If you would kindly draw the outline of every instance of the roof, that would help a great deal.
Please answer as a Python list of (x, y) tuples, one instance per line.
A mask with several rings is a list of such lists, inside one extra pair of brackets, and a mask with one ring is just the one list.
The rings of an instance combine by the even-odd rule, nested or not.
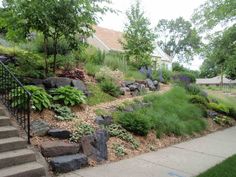
[(96, 26), (94, 27), (95, 33), (95, 37), (99, 39), (107, 47), (111, 50), (118, 51), (123, 51), (123, 48), (121, 43), (120, 42), (123, 38), (123, 33), (121, 32), (109, 29)]
[[(208, 84), (217, 85), (221, 83), (221, 76), (215, 76), (217, 77), (202, 79), (198, 79), (196, 80), (196, 84)], [(226, 84), (236, 84), (236, 80), (232, 80), (228, 79), (225, 77), (223, 77), (223, 83)]]
[[(110, 50), (122, 52), (124, 51), (121, 41), (124, 40), (123, 35), (123, 33), (118, 31), (97, 26), (94, 26), (95, 33), (93, 37), (94, 38), (96, 38), (93, 40), (89, 39), (90, 44), (97, 44), (94, 40), (98, 41), (100, 44), (102, 44), (98, 46), (102, 47), (101, 46), (105, 47), (105, 49), (109, 51)], [(156, 45), (156, 47), (152, 55), (154, 57), (160, 57), (162, 61), (172, 62), (172, 58), (163, 51), (160, 47)]]

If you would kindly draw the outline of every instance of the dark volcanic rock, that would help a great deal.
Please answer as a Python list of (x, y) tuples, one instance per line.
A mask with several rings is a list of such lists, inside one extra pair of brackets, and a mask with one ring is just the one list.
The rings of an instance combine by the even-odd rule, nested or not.
[(78, 154), (74, 155), (69, 155), (52, 158), (50, 161), (50, 164), (52, 168), (53, 171), (56, 172), (60, 173), (64, 173), (72, 171), (79, 169), (84, 166), (88, 165), (88, 158), (83, 154)]
[(71, 86), (71, 81), (72, 83), (71, 79), (62, 77), (52, 77), (45, 79), (43, 82), (43, 83), (47, 89), (57, 88), (60, 87), (67, 86)]
[(138, 85), (137, 84), (133, 84), (129, 86), (130, 91), (132, 92), (138, 89)]
[(156, 89), (156, 88), (152, 80), (150, 79), (146, 79), (146, 83), (148, 87), (151, 91), (155, 91)]
[(35, 120), (31, 122), (31, 127), (30, 125), (31, 129), (31, 134), (34, 136), (42, 136), (46, 135), (48, 131), (50, 128), (48, 123), (40, 119), (39, 120)]
[(41, 151), (44, 157), (55, 157), (63, 155), (66, 155), (75, 154), (79, 152), (80, 146), (78, 144), (74, 144), (66, 143), (62, 141), (54, 141), (52, 142), (44, 142), (41, 146)]
[(135, 83), (135, 81), (124, 81), (123, 84), (125, 87), (129, 87), (131, 85)]
[(63, 129), (51, 129), (48, 131), (48, 135), (53, 136), (51, 137), (62, 139), (66, 139), (70, 138), (71, 132), (67, 130)]
[(81, 142), (82, 147), (83, 151), (83, 153), (93, 160), (97, 161), (98, 162), (102, 161), (107, 159), (107, 142), (109, 137), (107, 131), (103, 130), (99, 130), (93, 135), (89, 135), (82, 137)]

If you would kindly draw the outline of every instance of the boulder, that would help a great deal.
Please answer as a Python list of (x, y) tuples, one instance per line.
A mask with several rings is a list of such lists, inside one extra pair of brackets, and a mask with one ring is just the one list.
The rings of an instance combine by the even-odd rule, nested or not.
[(148, 87), (151, 91), (155, 91), (156, 89), (156, 88), (152, 80), (150, 79), (146, 79), (146, 83)]
[(97, 118), (96, 116), (95, 123), (97, 123), (99, 125), (111, 125), (113, 122), (113, 118), (110, 116), (98, 116)]
[(138, 89), (138, 88), (137, 84), (131, 84), (133, 85), (129, 85), (129, 88), (131, 92), (132, 92)]
[(50, 160), (50, 164), (52, 168), (52, 171), (59, 173), (64, 173), (72, 171), (79, 169), (84, 166), (87, 166), (88, 164), (88, 158), (83, 154), (77, 154), (75, 155), (69, 155), (57, 157), (55, 157)]
[(208, 117), (213, 118), (217, 117), (219, 114), (217, 112), (210, 110), (208, 110), (207, 113)]
[(107, 153), (108, 155), (107, 147), (108, 135), (107, 131), (103, 130), (99, 130), (93, 135), (89, 135), (82, 137), (81, 141), (82, 149), (83, 149), (83, 153), (89, 157), (87, 158), (89, 158), (95, 161), (100, 162), (100, 161), (107, 160)]
[(34, 136), (45, 136), (50, 128), (49, 124), (46, 122), (40, 119), (39, 120), (35, 120), (31, 122), (31, 127), (30, 125), (31, 131), (31, 135)]
[(46, 79), (43, 81), (43, 83), (45, 86), (45, 88), (49, 89), (61, 87), (66, 86), (71, 86), (71, 81), (72, 83), (71, 79), (63, 77), (50, 77)]
[(123, 84), (124, 87), (128, 87), (136, 82), (134, 81), (124, 81)]
[(66, 143), (62, 141), (53, 141), (51, 142), (46, 142), (42, 143), (41, 148), (42, 155), (45, 157), (55, 157), (65, 155), (69, 155), (78, 153), (80, 149), (80, 146), (77, 144)]
[(87, 91), (87, 89), (83, 81), (79, 80), (72, 80), (71, 85), (72, 86), (77, 89), (83, 91), (85, 94)]
[(135, 91), (131, 92), (131, 95), (134, 97), (139, 95), (139, 91), (137, 90), (133, 90)]
[(138, 90), (139, 92), (143, 92), (147, 89), (146, 88), (144, 84), (139, 84), (138, 86)]
[(48, 131), (48, 135), (55, 138), (64, 139), (69, 139), (71, 135), (71, 132), (67, 130), (63, 129), (51, 129)]

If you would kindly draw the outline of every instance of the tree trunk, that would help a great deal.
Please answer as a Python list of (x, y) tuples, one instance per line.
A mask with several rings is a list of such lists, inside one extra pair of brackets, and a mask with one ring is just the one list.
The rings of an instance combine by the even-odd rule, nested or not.
[(56, 66), (57, 52), (57, 40), (55, 37), (53, 40), (53, 51), (54, 49), (53, 56), (53, 72), (55, 75), (56, 70)]
[(223, 71), (223, 65), (221, 68), (221, 83), (220, 84), (223, 89), (223, 83), (224, 85), (223, 80), (223, 76), (224, 78)]
[(45, 60), (45, 77), (49, 76), (48, 75), (48, 37), (44, 36), (44, 46)]

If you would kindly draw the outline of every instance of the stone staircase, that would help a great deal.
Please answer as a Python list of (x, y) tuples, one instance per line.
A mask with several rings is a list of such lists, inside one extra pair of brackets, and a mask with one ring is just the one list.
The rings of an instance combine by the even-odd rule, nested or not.
[(2, 108), (0, 104), (0, 176), (3, 177), (42, 177), (46, 176), (46, 172), (44, 167), (36, 161), (36, 157), (34, 151), (31, 150), (27, 148), (27, 143), (25, 139), (19, 137), (19, 134), (18, 129), (11, 125), (11, 122), (9, 117), (6, 113), (3, 107)]

